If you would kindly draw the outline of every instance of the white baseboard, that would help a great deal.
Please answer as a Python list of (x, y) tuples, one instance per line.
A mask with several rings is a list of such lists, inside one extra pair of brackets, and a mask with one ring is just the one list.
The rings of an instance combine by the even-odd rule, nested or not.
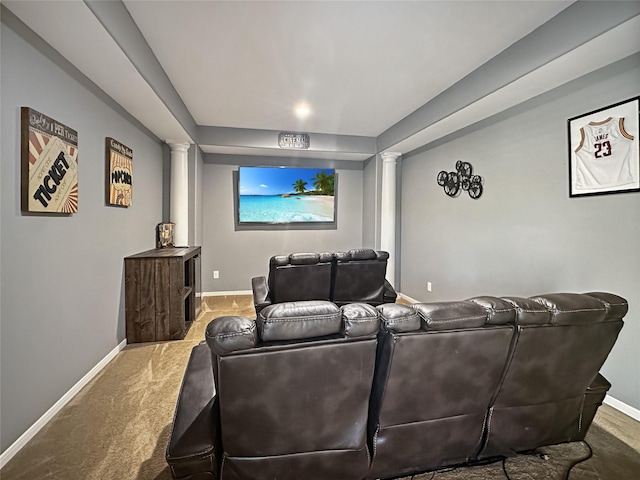
[(30, 441), (51, 419), (56, 414), (87, 384), (125, 347), (127, 343), (126, 338), (112, 350), (49, 409), (28, 429), (11, 445), (0, 455), (0, 468), (4, 467), (8, 461)]
[[(211, 296), (216, 296), (239, 295), (251, 295), (254, 293), (250, 290), (241, 290), (237, 291), (227, 291), (207, 292), (203, 292), (200, 294), (202, 297)], [(405, 295), (401, 293), (398, 293), (398, 296), (403, 298), (412, 303), (420, 303), (419, 301)]]
[(240, 291), (229, 291), (207, 292), (202, 292), (202, 297), (209, 296), (219, 296), (240, 295), (252, 295), (252, 291), (250, 290), (242, 290)]
[(637, 409), (627, 404), (608, 395), (605, 396), (604, 403), (633, 418), (638, 421), (640, 421), (640, 410)]
[[(251, 295), (254, 293), (250, 290), (242, 290), (238, 291), (228, 291), (206, 292), (202, 292), (201, 295), (202, 297), (211, 296), (216, 296), (239, 295)], [(422, 303), (402, 293), (398, 293), (398, 296), (403, 298), (409, 302), (414, 303)]]
[(400, 293), (398, 293), (398, 296), (413, 304), (420, 303), (419, 301), (412, 298), (404, 294)]

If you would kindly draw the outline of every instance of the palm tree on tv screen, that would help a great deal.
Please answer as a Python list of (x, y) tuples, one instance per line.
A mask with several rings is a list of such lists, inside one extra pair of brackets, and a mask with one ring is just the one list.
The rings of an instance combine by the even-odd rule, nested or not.
[(335, 174), (333, 173), (328, 176), (329, 180), (329, 185), (328, 192), (327, 190), (328, 195), (334, 195), (334, 184)]
[(334, 173), (327, 175), (326, 171), (321, 171), (314, 176), (313, 180), (313, 184), (317, 191), (325, 195), (334, 195)]
[(307, 184), (308, 183), (301, 179), (298, 179), (293, 185), (295, 192), (301, 194), (305, 192)]

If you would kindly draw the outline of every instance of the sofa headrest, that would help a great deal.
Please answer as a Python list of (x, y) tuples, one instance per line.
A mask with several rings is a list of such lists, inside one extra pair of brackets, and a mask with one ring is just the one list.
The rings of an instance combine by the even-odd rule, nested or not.
[(257, 347), (260, 342), (286, 341), (342, 334), (347, 338), (377, 335), (381, 317), (375, 307), (364, 303), (354, 303), (346, 305), (341, 308), (331, 302), (318, 300), (273, 304), (261, 310), (256, 321), (240, 316), (227, 316), (216, 318), (208, 324), (205, 335), (207, 343), (214, 354), (223, 356), (237, 351)]
[(263, 342), (311, 338), (342, 333), (342, 315), (339, 307), (329, 301), (317, 300), (306, 301), (290, 302), (273, 304), (260, 311), (257, 318), (258, 334)]
[(377, 258), (376, 252), (372, 249), (364, 248), (358, 249), (352, 249), (348, 251), (351, 260), (372, 260)]
[(270, 265), (275, 266), (281, 266), (288, 265), (289, 263), (289, 256), (287, 255), (279, 255), (275, 256), (270, 257)]
[(614, 294), (603, 292), (590, 292), (584, 294), (597, 299), (604, 304), (607, 312), (606, 319), (622, 319), (628, 311), (628, 304), (625, 299)]
[(542, 305), (534, 301), (534, 300), (521, 297), (503, 297), (502, 299), (510, 304), (514, 307), (516, 313), (515, 318), (515, 323), (522, 325), (536, 325), (549, 324), (551, 317), (551, 313)]
[(315, 264), (319, 262), (319, 255), (316, 253), (293, 253), (289, 255), (289, 263), (292, 265), (304, 265)]
[(328, 262), (333, 262), (334, 258), (334, 254), (331, 252), (322, 252), (318, 254), (319, 256), (319, 262), (323, 263)]
[(484, 308), (473, 302), (469, 301), (459, 301), (455, 302), (440, 302), (416, 304), (412, 306), (418, 313), (422, 319), (422, 328), (426, 330), (444, 330), (479, 327), (483, 326), (487, 321), (487, 313)]
[(385, 261), (389, 259), (389, 253), (385, 251), (376, 251), (377, 260), (381, 261)]
[(468, 300), (478, 305), (484, 309), (487, 315), (487, 324), (503, 324), (514, 323), (516, 315), (515, 307), (510, 303), (503, 299), (490, 296), (480, 296), (478, 297), (470, 298)]
[(414, 308), (408, 305), (393, 303), (383, 304), (376, 307), (380, 313), (381, 319), (387, 330), (397, 333), (410, 332), (420, 330), (421, 326), (421, 321), (420, 317)]
[(206, 329), (205, 336), (207, 343), (212, 351), (218, 355), (225, 355), (234, 351), (242, 350), (254, 347), (257, 343), (258, 339), (256, 325), (254, 321), (242, 316), (226, 316), (217, 318), (209, 323)]
[(315, 253), (294, 253), (284, 256), (285, 255), (274, 256), (270, 258), (270, 265), (276, 266), (297, 265), (311, 265), (321, 263), (332, 262), (333, 258), (333, 254), (329, 252)]
[(335, 252), (335, 259), (339, 262), (360, 261), (367, 260), (371, 260), (384, 261), (388, 260), (389, 256), (388, 252), (382, 251), (376, 251), (372, 249), (364, 248), (358, 249), (352, 249), (347, 252)]
[(559, 325), (591, 324), (601, 322), (605, 319), (607, 312), (604, 303), (596, 298), (584, 294), (568, 293), (557, 293), (536, 296), (530, 298), (551, 312), (551, 323)]

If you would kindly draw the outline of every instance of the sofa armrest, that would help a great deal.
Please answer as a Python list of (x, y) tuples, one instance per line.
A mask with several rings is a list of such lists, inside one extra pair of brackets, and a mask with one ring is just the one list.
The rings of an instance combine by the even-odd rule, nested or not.
[(256, 315), (264, 308), (268, 306), (272, 303), (269, 297), (269, 291), (266, 277), (262, 276), (263, 277), (256, 277), (252, 278), (251, 282), (252, 284), (253, 300), (256, 311)]
[(397, 294), (395, 290), (391, 284), (385, 279), (383, 295), (383, 299), (384, 303), (395, 303), (395, 302), (397, 298)]
[(213, 319), (207, 326), (205, 332), (206, 341), (212, 353), (219, 356), (223, 356), (237, 351), (255, 347), (258, 341), (256, 321), (240, 316), (224, 316)]
[(166, 451), (166, 460), (170, 467), (173, 477), (177, 479), (190, 478), (206, 478), (217, 479), (219, 470), (218, 462), (221, 456), (219, 409), (214, 383), (211, 353), (206, 343), (203, 342), (192, 349), (178, 397), (170, 438)]

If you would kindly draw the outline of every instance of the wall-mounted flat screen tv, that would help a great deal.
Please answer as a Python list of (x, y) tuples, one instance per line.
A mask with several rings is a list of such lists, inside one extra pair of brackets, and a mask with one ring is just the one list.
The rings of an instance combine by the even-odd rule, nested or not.
[(331, 223), (335, 222), (336, 209), (335, 186), (335, 169), (284, 167), (250, 167), (240, 166), (238, 173), (238, 224), (293, 224)]

